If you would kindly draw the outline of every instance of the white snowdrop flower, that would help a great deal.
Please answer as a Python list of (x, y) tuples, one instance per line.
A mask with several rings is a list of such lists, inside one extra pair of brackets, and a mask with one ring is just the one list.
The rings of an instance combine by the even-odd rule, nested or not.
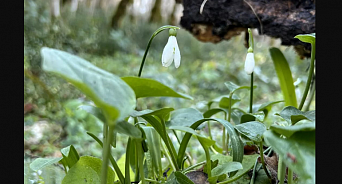
[(245, 64), (244, 68), (246, 73), (249, 75), (252, 73), (253, 73), (253, 72), (255, 65), (254, 54), (250, 52), (248, 52), (246, 57)]
[(173, 60), (176, 68), (178, 68), (180, 65), (181, 56), (176, 37), (176, 30), (174, 29), (169, 29), (169, 35), (168, 41), (166, 45), (163, 50), (162, 57), (162, 64), (164, 67), (168, 67), (172, 64)]

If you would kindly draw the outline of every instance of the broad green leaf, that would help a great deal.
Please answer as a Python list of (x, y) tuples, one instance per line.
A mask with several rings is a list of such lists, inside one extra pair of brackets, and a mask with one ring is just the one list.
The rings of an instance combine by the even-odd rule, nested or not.
[(279, 113), (274, 114), (280, 116), (289, 123), (291, 124), (295, 124), (299, 121), (305, 119), (312, 121), (315, 121), (315, 111), (311, 111), (303, 112), (296, 108), (292, 106), (288, 106), (286, 107)]
[(80, 158), (78, 153), (74, 147), (75, 146), (71, 145), (61, 149), (61, 152), (63, 157), (62, 162), (66, 163), (69, 168), (70, 168), (75, 164), (77, 163)]
[(241, 119), (242, 115), (247, 114), (245, 111), (239, 108), (232, 108), (232, 110), (231, 117), (233, 121), (235, 124), (239, 124), (241, 121)]
[(195, 122), (204, 118), (201, 112), (196, 109), (192, 108), (181, 108), (183, 109), (178, 109), (172, 112), (171, 111), (171, 115), (170, 122), (169, 120), (166, 124), (167, 127), (172, 126), (182, 126), (189, 127)]
[(175, 109), (173, 108), (160, 108), (162, 109), (155, 110), (145, 109), (147, 110), (137, 111), (133, 110), (133, 112), (131, 114), (132, 117), (140, 117), (144, 115), (154, 115), (160, 117), (164, 117), (172, 111)]
[[(238, 90), (243, 89), (250, 89), (250, 86), (239, 86), (235, 84), (234, 83), (229, 81), (230, 82), (225, 82), (226, 87), (229, 89), (229, 93), (233, 93)], [(254, 85), (253, 88), (254, 89), (258, 87)]]
[(261, 142), (262, 140), (263, 133), (266, 131), (266, 126), (263, 124), (259, 122), (255, 121), (250, 121), (252, 122), (247, 122), (242, 124), (236, 125), (235, 128), (236, 130), (250, 139), (255, 142)]
[(287, 137), (287, 138), (291, 137), (294, 133), (302, 131), (314, 131), (315, 129), (315, 122), (307, 122), (309, 123), (298, 124), (291, 126), (285, 126), (275, 125), (271, 125), (270, 129), (274, 131)]
[[(229, 95), (224, 95), (219, 97), (218, 97), (208, 102), (208, 107), (210, 108), (213, 103), (218, 103), (219, 105), (219, 107), (228, 109), (230, 105), (230, 102)], [(232, 106), (237, 102), (241, 101), (241, 100), (237, 95), (233, 94), (231, 102), (231, 106)]]
[(35, 171), (41, 170), (41, 169), (45, 167), (53, 164), (56, 163), (62, 159), (64, 157), (59, 157), (57, 158), (38, 158), (33, 161), (30, 165), (30, 168)]
[(243, 159), (241, 165), (242, 163), (242, 169), (238, 170), (238, 171), (234, 176), (230, 177), (226, 180), (224, 181), (227, 182), (234, 181), (238, 178), (242, 177), (245, 174), (251, 169), (252, 169), (255, 163), (256, 158), (260, 155), (258, 154), (254, 154), (252, 155), (243, 155)]
[(181, 172), (180, 171), (176, 171), (174, 172), (175, 176), (175, 177), (179, 184), (194, 184), (194, 182), (193, 182), (186, 176)]
[(241, 124), (247, 122), (254, 121), (258, 121), (263, 122), (265, 117), (265, 115), (263, 111), (258, 111), (260, 112), (251, 113), (247, 113), (242, 115), (240, 121)]
[[(244, 154), (243, 146), (244, 146), (242, 141), (240, 138), (239, 134), (234, 128), (234, 126), (227, 121), (222, 119), (212, 118), (205, 118), (203, 119), (198, 121), (194, 123), (190, 126), (190, 128), (195, 129), (200, 125), (205, 122), (208, 121), (216, 121), (220, 123), (226, 128), (227, 132), (229, 135), (230, 143), (232, 147), (233, 161), (241, 162), (243, 158), (243, 152)], [(183, 137), (183, 139), (180, 145), (179, 152), (178, 150), (177, 164), (181, 164), (184, 157), (185, 151), (189, 141), (192, 135), (191, 133), (186, 133)]]
[(312, 34), (300, 34), (295, 36), (294, 38), (296, 38), (303, 42), (313, 44), (315, 44), (315, 33), (310, 33)]
[(203, 117), (205, 118), (209, 118), (214, 115), (220, 112), (224, 112), (225, 116), (226, 116), (227, 113), (228, 115), (228, 111), (227, 109), (219, 108), (212, 108), (214, 109), (210, 109), (203, 113)]
[(161, 153), (161, 139), (159, 135), (153, 127), (143, 126), (142, 127), (143, 131), (144, 130), (146, 137), (148, 149), (150, 154), (151, 158), (152, 165), (154, 170), (157, 175), (162, 176), (162, 172)]
[(274, 47), (269, 50), (272, 58), (279, 81), (280, 87), (284, 96), (285, 106), (289, 106), (289, 105), (297, 107), (297, 101), (295, 92), (295, 88), (293, 82), (292, 74), (288, 63), (282, 52), (277, 48)]
[(315, 160), (315, 131), (304, 131), (296, 132), (290, 137), (286, 139), (280, 137), (280, 134), (275, 133), (274, 131), (269, 130), (264, 133), (264, 137), (266, 144), (272, 147), (279, 156), (283, 158), (283, 162), (296, 173), (299, 177), (301, 183), (315, 183), (315, 174), (316, 176), (315, 167), (316, 169)]
[(104, 115), (101, 109), (97, 107), (90, 105), (81, 105), (76, 108), (78, 109), (83, 110), (94, 116), (104, 123), (106, 122), (105, 116)]
[(114, 131), (118, 132), (119, 133), (125, 134), (132, 137), (137, 138), (142, 138), (142, 134), (140, 130), (140, 129), (129, 123), (124, 121), (118, 121), (116, 125)]
[(105, 116), (109, 123), (113, 123), (118, 120), (122, 120), (130, 114), (136, 105), (136, 97), (133, 90), (121, 79), (117, 76), (99, 68), (87, 61), (81, 58), (63, 51), (58, 50), (45, 47), (41, 48), (41, 54), (43, 59), (42, 63), (42, 67), (44, 71), (55, 73), (74, 85), (96, 104), (104, 112)]
[(123, 80), (134, 90), (136, 97), (136, 98), (149, 97), (175, 97), (188, 99), (192, 100), (193, 99), (191, 96), (177, 92), (174, 91), (174, 90), (167, 86), (153, 79), (146, 78), (142, 78), (130, 76), (126, 77), (122, 77), (122, 81)]
[(266, 118), (268, 114), (271, 110), (272, 106), (278, 103), (283, 102), (285, 101), (282, 100), (278, 100), (280, 101), (274, 101), (265, 103), (260, 105), (256, 111), (263, 111), (265, 115), (265, 119)]
[(212, 170), (212, 177), (215, 176), (219, 176), (223, 174), (226, 174), (230, 172), (236, 171), (242, 169), (243, 169), (242, 164), (239, 162), (229, 162), (221, 165), (219, 165), (213, 169)]
[[(102, 161), (101, 159), (89, 156), (82, 156), (76, 164), (69, 170), (67, 174), (64, 178), (62, 182), (62, 184), (96, 184), (100, 183)], [(115, 176), (113, 171), (111, 167), (108, 166), (107, 183), (107, 184), (111, 184), (115, 182), (114, 181)]]

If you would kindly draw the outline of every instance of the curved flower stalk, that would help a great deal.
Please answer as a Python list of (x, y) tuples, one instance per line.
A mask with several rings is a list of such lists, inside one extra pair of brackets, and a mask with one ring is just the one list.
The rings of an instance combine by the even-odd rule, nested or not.
[(176, 37), (177, 32), (176, 31), (176, 30), (171, 28), (170, 30), (169, 28), (169, 36), (168, 41), (164, 48), (162, 55), (162, 64), (164, 67), (168, 67), (172, 64), (173, 60), (176, 68), (178, 68), (180, 65), (181, 56), (180, 53)]

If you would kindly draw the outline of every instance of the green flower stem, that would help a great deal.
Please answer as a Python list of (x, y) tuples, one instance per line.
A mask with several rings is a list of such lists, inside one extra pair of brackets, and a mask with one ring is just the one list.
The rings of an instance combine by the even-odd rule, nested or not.
[(258, 163), (258, 158), (261, 156), (257, 157), (257, 158), (254, 165), (253, 172), (250, 184), (254, 184), (255, 176), (257, 171), (256, 167)]
[(173, 162), (171, 157), (166, 148), (165, 144), (162, 144), (162, 148), (164, 153), (165, 154), (167, 159), (168, 159), (171, 166), (174, 172), (175, 171), (176, 171), (175, 163)]
[(317, 82), (313, 81), (312, 87), (310, 91), (308, 102), (306, 106), (304, 107), (304, 111), (308, 111), (310, 107), (312, 101), (315, 93), (315, 83)]
[(208, 126), (208, 134), (210, 139), (212, 139), (211, 129), (211, 125), (209, 120), (207, 123), (209, 124), (207, 124)]
[(163, 26), (159, 28), (154, 32), (149, 41), (143, 57), (139, 71), (138, 77), (141, 77), (142, 70), (144, 65), (147, 54), (151, 44), (154, 37), (162, 31), (166, 29), (170, 29), (171, 28), (176, 29), (180, 29), (180, 28), (176, 26), (166, 25), (167, 26)]
[(186, 174), (188, 170), (189, 172), (190, 170), (202, 165), (206, 163), (206, 161), (202, 161), (204, 162), (197, 163), (193, 165), (190, 166), (182, 171), (185, 175)]
[(283, 162), (283, 160), (282, 162), (283, 158), (279, 156), (278, 165), (278, 176), (279, 184), (284, 184), (285, 174), (286, 170), (286, 166)]
[[(110, 153), (109, 158), (110, 160), (116, 173), (117, 174), (120, 181), (120, 183), (124, 184), (124, 182), (125, 180), (123, 175), (121, 171), (116, 162), (111, 154)], [(93, 134), (89, 132), (86, 133), (89, 135), (103, 148), (103, 144), (100, 139)]]
[(113, 138), (114, 130), (114, 126), (112, 125), (108, 127), (110, 128), (109, 129), (107, 133), (107, 138), (105, 139), (104, 137), (105, 145), (104, 143), (103, 154), (102, 166), (101, 173), (101, 184), (106, 184), (107, 182), (107, 174), (109, 159), (110, 152), (111, 148), (111, 144), (110, 144)]
[(249, 113), (252, 113), (253, 99), (253, 76), (254, 72), (252, 72), (251, 75), (251, 81), (250, 96), (250, 104)]
[(130, 156), (132, 148), (132, 138), (130, 137), (129, 136), (127, 144), (126, 153), (125, 163), (128, 163), (126, 164), (125, 165), (125, 184), (131, 184), (130, 177)]
[(224, 126), (223, 125), (223, 129), (222, 142), (223, 154), (227, 154), (228, 150), (226, 146), (226, 130)]
[(288, 175), (287, 180), (287, 184), (293, 184), (293, 170), (289, 168), (288, 169)]
[(260, 156), (263, 168), (266, 174), (271, 181), (272, 179), (272, 178), (268, 172), (268, 171), (265, 164), (264, 160), (263, 149), (263, 144), (261, 140), (260, 145), (260, 149), (259, 147), (260, 151)]
[(142, 147), (141, 141), (136, 139), (135, 143), (136, 147), (136, 153), (138, 156), (138, 157), (139, 173), (141, 181), (142, 184), (145, 184), (145, 177), (144, 172), (143, 159), (144, 159), (143, 157), (144, 153)]
[(208, 148), (203, 147), (205, 152), (206, 157), (207, 171), (208, 178), (212, 177), (211, 176), (211, 161), (210, 157), (209, 150)]
[(135, 151), (132, 151), (131, 149), (131, 153), (135, 154), (134, 156), (135, 158), (134, 163), (135, 161), (134, 165), (135, 163), (135, 176), (134, 181), (136, 182), (140, 181), (139, 178), (139, 174), (140, 172), (139, 167), (141, 166), (137, 165), (140, 163), (138, 163), (139, 159), (138, 157), (139, 151), (138, 153), (137, 144), (136, 146), (137, 142), (135, 141), (131, 143), (135, 144), (133, 146), (133, 147)]
[(314, 69), (315, 53), (315, 43), (313, 44), (311, 44), (312, 49), (311, 50), (311, 60), (310, 65), (309, 76), (308, 76), (306, 85), (305, 90), (298, 109), (301, 110), (303, 106), (305, 101), (310, 87), (311, 81), (313, 77)]

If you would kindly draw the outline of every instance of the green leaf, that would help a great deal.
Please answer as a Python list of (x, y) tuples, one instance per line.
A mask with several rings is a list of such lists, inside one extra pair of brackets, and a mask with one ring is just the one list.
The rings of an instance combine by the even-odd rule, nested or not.
[(167, 116), (170, 112), (174, 110), (174, 108), (160, 108), (162, 109), (155, 110), (145, 109), (147, 110), (137, 111), (133, 110), (133, 112), (131, 114), (132, 117), (140, 117), (144, 115), (154, 115), (159, 117), (163, 117)]
[[(62, 184), (96, 184), (100, 183), (101, 171), (102, 161), (101, 159), (89, 156), (82, 156), (76, 164), (69, 170), (67, 174), (62, 181)], [(108, 166), (107, 183), (107, 184), (111, 184), (114, 183), (114, 172), (111, 167)]]
[(292, 136), (294, 133), (302, 131), (311, 131), (315, 130), (315, 122), (309, 122), (307, 123), (300, 124), (296, 123), (298, 124), (292, 126), (288, 126), (272, 125), (271, 125), (270, 129), (275, 131), (276, 132), (285, 136), (288, 138)]
[(136, 97), (136, 98), (149, 97), (176, 97), (181, 98), (188, 99), (192, 100), (193, 98), (191, 96), (177, 92), (174, 91), (174, 90), (167, 86), (153, 79), (146, 78), (142, 78), (130, 76), (126, 77), (122, 77), (122, 81), (123, 80), (134, 90)]
[[(123, 155), (118, 159), (117, 164), (119, 168), (120, 171), (125, 171), (126, 161), (126, 155), (124, 152)], [(132, 182), (134, 179), (134, 174), (133, 170), (129, 167), (129, 173), (130, 173), (129, 175)], [(127, 173), (123, 172), (122, 173), (124, 177), (126, 177), (125, 174)], [(125, 179), (126, 181), (126, 178)]]
[(242, 164), (239, 162), (229, 162), (221, 165), (219, 165), (212, 170), (212, 176), (219, 176), (223, 174), (226, 174), (230, 172), (236, 171), (242, 169), (243, 169)]
[(198, 133), (193, 129), (189, 127), (179, 126), (171, 126), (169, 127), (168, 128), (168, 129), (173, 130), (177, 130), (187, 133), (187, 132), (197, 136), (199, 136), (204, 137)]
[(274, 131), (269, 130), (264, 133), (264, 137), (266, 144), (272, 147), (279, 156), (283, 158), (283, 162), (298, 175), (301, 182), (299, 183), (315, 183), (315, 174), (316, 176), (315, 167), (316, 169), (315, 160), (315, 131), (304, 131), (296, 132), (290, 137), (286, 139), (280, 137), (280, 134), (275, 133)]
[(193, 182), (186, 176), (182, 173), (182, 172), (178, 171), (173, 172), (175, 173), (176, 180), (181, 184), (194, 184), (194, 182)]
[(104, 123), (106, 122), (105, 116), (104, 115), (101, 109), (97, 107), (90, 105), (81, 105), (76, 108), (78, 109), (83, 110), (94, 116)]
[(315, 44), (315, 33), (310, 33), (312, 34), (300, 34), (295, 36), (294, 38), (296, 38), (303, 42), (313, 44)]
[(136, 97), (133, 90), (122, 80), (115, 75), (99, 68), (87, 61), (81, 58), (63, 51), (58, 50), (45, 47), (41, 48), (41, 54), (43, 59), (42, 63), (42, 67), (44, 71), (55, 73), (74, 85), (80, 90), (100, 108), (101, 108), (109, 122), (114, 124), (116, 120), (122, 120), (129, 115), (136, 105)]
[(285, 106), (289, 106), (289, 105), (297, 107), (297, 101), (295, 92), (295, 88), (293, 82), (292, 74), (288, 63), (282, 52), (277, 48), (272, 47), (269, 51), (273, 61), (278, 78), (279, 79), (280, 87), (284, 96)]
[(243, 155), (243, 160), (241, 164), (242, 164), (242, 169), (238, 170), (238, 172), (232, 177), (231, 177), (224, 181), (226, 182), (230, 183), (228, 182), (234, 181), (238, 178), (242, 177), (244, 175), (251, 169), (252, 169), (255, 163), (256, 158), (260, 155), (258, 154), (256, 154), (252, 155)]
[(114, 131), (118, 132), (119, 133), (125, 134), (132, 137), (140, 139), (141, 137), (142, 139), (142, 134), (140, 130), (140, 129), (129, 123), (124, 121), (118, 121), (116, 125)]
[[(229, 95), (225, 95), (218, 97), (208, 102), (208, 107), (210, 108), (213, 103), (219, 103), (219, 107), (228, 109), (230, 105), (230, 102)], [(231, 106), (232, 106), (237, 102), (241, 101), (241, 100), (237, 95), (233, 94), (232, 99)]]
[(151, 157), (151, 161), (152, 163), (153, 169), (158, 176), (159, 174), (159, 177), (162, 177), (162, 172), (161, 153), (161, 139), (159, 135), (153, 127), (143, 126), (142, 127), (143, 131), (144, 130), (146, 137), (148, 149)]
[(62, 159), (64, 157), (59, 157), (57, 158), (38, 158), (33, 161), (30, 165), (30, 168), (35, 171), (41, 170), (41, 169), (45, 167), (53, 164), (56, 163)]
[(196, 136), (196, 138), (197, 138), (204, 149), (209, 149), (209, 147), (214, 145), (215, 143), (215, 141), (205, 137), (200, 136)]
[(265, 125), (261, 123), (256, 121), (251, 121), (253, 122), (249, 122), (241, 124), (235, 126), (235, 129), (239, 131), (238, 132), (244, 135), (250, 139), (255, 142), (261, 142), (262, 140), (263, 133), (266, 131), (266, 127)]
[(280, 113), (276, 113), (275, 115), (279, 115), (280, 116), (289, 123), (291, 124), (295, 124), (299, 121), (305, 119), (312, 121), (315, 121), (315, 111), (311, 111), (303, 112), (296, 108), (292, 106), (288, 106), (284, 108)]
[(278, 100), (280, 101), (273, 101), (262, 104), (258, 107), (257, 111), (263, 111), (265, 115), (265, 119), (266, 118), (268, 114), (271, 110), (272, 106), (278, 103), (283, 102), (285, 101), (282, 100)]
[[(239, 86), (235, 84), (234, 83), (229, 81), (230, 82), (225, 82), (226, 87), (229, 89), (229, 93), (233, 93), (238, 90), (243, 89), (250, 89), (250, 86)], [(254, 85), (253, 88), (254, 89), (258, 87)]]
[(241, 125), (243, 123), (253, 121), (257, 121), (255, 120), (262, 122), (264, 121), (265, 115), (263, 111), (258, 111), (260, 112), (251, 113), (247, 113), (242, 115), (240, 121)]
[[(229, 135), (230, 142), (232, 147), (233, 161), (241, 162), (243, 158), (244, 151), (243, 148), (244, 146), (242, 141), (240, 138), (239, 134), (234, 128), (234, 126), (227, 121), (222, 119), (212, 118), (206, 118), (193, 123), (190, 127), (190, 128), (195, 129), (200, 125), (205, 122), (208, 121), (216, 121), (220, 123), (226, 128), (227, 132)], [(184, 136), (179, 148), (177, 160), (177, 164), (181, 165), (185, 152), (186, 148), (190, 139), (192, 135), (191, 133), (186, 133)]]
[(61, 149), (61, 151), (63, 158), (62, 162), (66, 163), (69, 168), (70, 168), (75, 164), (77, 163), (80, 158), (78, 153), (74, 147), (75, 146), (71, 145), (67, 147)]
[(166, 125), (167, 127), (172, 126), (182, 126), (189, 127), (195, 122), (204, 118), (201, 112), (196, 109), (192, 108), (181, 108), (183, 109), (178, 109), (172, 112), (171, 113), (171, 117), (170, 121), (166, 122)]
[(205, 118), (209, 118), (214, 115), (220, 112), (224, 112), (225, 115), (228, 114), (228, 110), (227, 109), (219, 108), (212, 108), (214, 109), (210, 109), (203, 113), (203, 117)]

